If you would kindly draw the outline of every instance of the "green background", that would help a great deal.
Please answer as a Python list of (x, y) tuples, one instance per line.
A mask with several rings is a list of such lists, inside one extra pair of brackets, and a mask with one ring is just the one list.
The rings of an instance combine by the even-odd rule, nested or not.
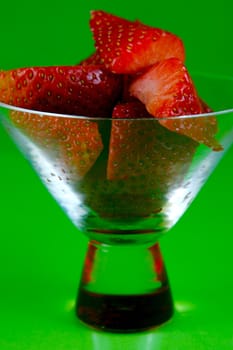
[[(39, 181), (36, 175), (8, 137), (0, 127), (0, 323), (0, 349), (5, 350), (41, 350), (115, 349), (154, 350), (215, 349), (228, 350), (233, 347), (233, 293), (232, 260), (233, 226), (232, 222), (233, 174), (233, 148), (229, 151), (182, 219), (161, 242), (169, 273), (176, 305), (176, 314), (172, 321), (163, 327), (143, 334), (119, 335), (101, 333), (86, 328), (75, 319), (73, 311), (74, 301), (86, 247), (86, 238), (75, 229)], [(16, 0), (1, 4), (1, 31), (0, 68), (13, 68), (34, 65), (74, 64), (92, 52), (93, 45), (88, 25), (90, 9), (102, 9), (130, 19), (140, 18), (145, 23), (173, 31), (183, 38), (186, 47), (187, 65), (190, 71), (206, 71), (233, 76), (233, 4), (230, 0), (218, 2), (198, 0), (194, 2), (168, 0), (164, 2), (145, 0), (141, 3), (132, 0), (104, 1), (42, 1)]]

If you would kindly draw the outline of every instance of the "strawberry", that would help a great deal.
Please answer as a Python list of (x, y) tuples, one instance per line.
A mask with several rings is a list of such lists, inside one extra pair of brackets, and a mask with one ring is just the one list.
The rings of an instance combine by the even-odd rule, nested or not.
[[(155, 124), (152, 122), (144, 121), (143, 118), (154, 118), (147, 111), (144, 106), (140, 101), (121, 103), (117, 104), (113, 110), (113, 115), (111, 116), (115, 119), (127, 119), (125, 120), (112, 120), (111, 135), (110, 137), (109, 152), (107, 174), (107, 178), (111, 180), (118, 179), (125, 179), (131, 176), (137, 176), (141, 170), (144, 171), (143, 167), (140, 165), (144, 163), (144, 158), (146, 158), (145, 150), (143, 146), (147, 144), (145, 141), (144, 136), (150, 139), (153, 137), (153, 131), (148, 133), (148, 130), (152, 130), (150, 127), (147, 131), (147, 126)], [(130, 164), (134, 164), (135, 162), (136, 166), (132, 166), (130, 170)], [(126, 120), (130, 118), (141, 120)], [(142, 136), (138, 138), (138, 134)], [(144, 122), (145, 126), (142, 126)], [(134, 162), (134, 156), (136, 160)]]
[(52, 162), (61, 170), (64, 176), (65, 174), (69, 177), (66, 179), (77, 180), (85, 175), (93, 165), (103, 149), (103, 145), (101, 136), (99, 132), (97, 123), (90, 120), (72, 118), (48, 116), (16, 111), (12, 111), (10, 117), (14, 125), (20, 130), (34, 143), (51, 158)]
[(136, 74), (130, 75), (126, 75), (128, 74), (124, 75), (123, 76), (123, 84), (122, 95), (121, 102), (131, 102), (138, 101), (138, 99), (130, 94), (129, 88), (131, 84), (136, 77), (137, 76)]
[[(25, 68), (8, 71), (2, 71), (0, 74), (0, 93), (2, 102), (15, 105), (21, 107), (58, 113), (65, 113), (95, 116), (108, 116), (111, 112), (112, 106), (120, 91), (120, 78), (97, 66), (89, 66), (83, 67), (77, 66), (75, 67), (47, 67)], [(19, 111), (11, 112), (11, 118), (14, 124), (20, 129), (34, 142), (57, 162), (69, 175), (76, 179), (85, 175), (93, 165), (103, 149), (102, 139), (96, 122), (90, 120), (72, 118), (52, 117), (46, 116), (42, 117), (37, 114), (17, 112)]]
[(89, 56), (80, 62), (79, 63), (78, 65), (102, 65), (103, 63), (103, 61), (100, 56), (98, 52), (95, 52), (93, 53)]
[[(201, 102), (202, 109), (202, 113), (212, 113), (213, 111), (212, 109), (203, 99), (199, 98), (200, 104)], [(217, 129), (216, 127), (216, 131), (217, 133)]]
[(130, 21), (102, 11), (92, 11), (91, 15), (90, 24), (91, 29), (95, 42), (95, 47), (103, 62), (106, 68), (113, 72), (127, 74), (139, 71), (163, 59), (171, 57), (176, 57), (183, 61), (184, 61), (184, 47), (182, 41), (175, 35), (159, 28), (155, 28), (145, 25), (138, 21)]
[(110, 139), (109, 150), (106, 148), (98, 159), (93, 167), (82, 181), (81, 186), (82, 191), (86, 194), (85, 199), (87, 205), (104, 218), (126, 219), (129, 223), (129, 218), (138, 217), (147, 217), (152, 216), (163, 210), (164, 206), (167, 201), (167, 196), (171, 190), (178, 188), (187, 172), (198, 144), (185, 136), (179, 135), (168, 130), (159, 124), (157, 120), (148, 114), (143, 104), (139, 101), (119, 104), (114, 108)]
[[(190, 144), (194, 150), (193, 144), (196, 146), (196, 142), (188, 141), (185, 137), (181, 137), (179, 146), (179, 135), (173, 133), (168, 131), (164, 128), (159, 126), (159, 122), (152, 117), (147, 111), (141, 101), (131, 102), (116, 105), (113, 111), (113, 118), (126, 120), (112, 120), (112, 125), (110, 141), (107, 176), (109, 180), (118, 179), (126, 179), (129, 177), (145, 176), (152, 172), (152, 177), (156, 177), (154, 171), (158, 172), (161, 166), (161, 159), (169, 158), (171, 155), (173, 142), (178, 147), (182, 148), (184, 144)], [(168, 148), (164, 145), (171, 143)], [(166, 172), (163, 177), (167, 176), (169, 172)], [(175, 163), (178, 157), (174, 157)], [(152, 120), (145, 120), (145, 118), (150, 119)], [(187, 153), (190, 150), (186, 149)]]
[(200, 143), (204, 144), (217, 151), (222, 149), (218, 142), (214, 137), (217, 131), (217, 121), (215, 117), (169, 118), (184, 115), (198, 114), (203, 113), (203, 106), (197, 94), (195, 87), (189, 74), (186, 68), (180, 60), (176, 58), (170, 58), (159, 62), (152, 66), (143, 74), (134, 80), (130, 87), (130, 93), (144, 103), (148, 112), (159, 119), (160, 124), (172, 131), (185, 135)]
[(1, 101), (10, 104), (20, 107), (42, 111), (58, 113), (81, 115), (93, 117), (110, 117), (112, 109), (121, 91), (121, 77), (113, 74), (109, 72), (104, 68), (98, 65), (89, 65), (85, 66), (62, 66), (41, 67), (23, 68), (7, 71), (0, 72), (0, 91)]

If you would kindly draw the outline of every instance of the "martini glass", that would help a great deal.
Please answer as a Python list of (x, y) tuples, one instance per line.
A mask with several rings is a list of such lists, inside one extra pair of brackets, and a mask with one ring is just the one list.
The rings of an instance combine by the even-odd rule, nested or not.
[[(0, 120), (26, 158), (28, 159), (44, 184), (76, 227), (88, 237), (89, 241), (82, 274), (77, 294), (76, 313), (79, 319), (90, 326), (111, 332), (132, 332), (144, 330), (161, 325), (173, 316), (173, 299), (163, 257), (159, 245), (159, 239), (176, 224), (179, 219), (192, 202), (220, 160), (233, 143), (233, 79), (197, 74), (193, 77), (200, 95), (216, 112), (207, 114), (175, 117), (176, 118), (216, 118), (218, 122), (218, 131), (215, 137), (222, 146), (222, 150), (215, 151), (186, 137), (167, 130), (159, 124), (157, 118), (145, 119), (108, 119), (47, 113), (19, 108), (0, 103)], [(90, 135), (90, 130), (96, 130), (102, 142), (102, 149), (94, 159), (86, 141), (82, 157), (85, 169), (85, 157), (92, 160), (92, 166), (84, 172), (77, 168), (69, 156), (69, 134), (65, 141), (61, 133), (55, 131), (52, 139), (47, 139), (45, 133), (47, 125), (51, 125), (51, 121), (62, 125), (72, 123), (80, 129), (76, 142), (85, 139), (85, 135)], [(112, 178), (107, 176), (110, 159), (110, 135), (113, 128), (128, 130), (126, 143), (113, 151), (118, 154), (118, 163), (113, 160), (111, 166), (116, 169)], [(33, 129), (27, 125), (33, 120)], [(122, 154), (125, 146), (128, 153)]]

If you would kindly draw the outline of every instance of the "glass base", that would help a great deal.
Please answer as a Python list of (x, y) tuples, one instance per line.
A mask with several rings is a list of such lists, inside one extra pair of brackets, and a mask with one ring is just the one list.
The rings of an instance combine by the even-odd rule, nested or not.
[(85, 323), (95, 328), (107, 331), (116, 332), (134, 332), (143, 331), (161, 325), (170, 319), (173, 314), (173, 303), (172, 296), (163, 259), (159, 247), (159, 243), (151, 244), (136, 244), (110, 245), (95, 241), (90, 241), (86, 257), (81, 281), (77, 298), (76, 309), (76, 314), (79, 319)]
[(142, 331), (161, 325), (170, 319), (173, 314), (173, 305), (171, 293), (169, 287), (154, 293), (141, 295), (108, 295), (93, 293), (80, 288), (79, 292), (76, 313), (79, 319), (85, 323), (95, 328), (113, 332), (135, 332)]

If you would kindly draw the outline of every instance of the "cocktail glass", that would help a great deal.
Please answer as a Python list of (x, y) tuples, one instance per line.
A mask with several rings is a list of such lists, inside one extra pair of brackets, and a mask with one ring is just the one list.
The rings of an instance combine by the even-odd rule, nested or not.
[[(46, 113), (18, 108), (0, 103), (0, 115), (2, 123), (22, 152), (32, 165), (49, 191), (54, 197), (77, 228), (89, 237), (89, 241), (76, 303), (76, 314), (85, 323), (98, 329), (116, 332), (132, 332), (145, 330), (162, 324), (170, 319), (173, 313), (173, 301), (165, 266), (159, 246), (159, 240), (179, 219), (192, 202), (220, 160), (233, 143), (233, 79), (197, 74), (193, 77), (200, 95), (216, 112), (201, 115), (181, 116), (175, 118), (217, 118), (218, 130), (216, 138), (224, 149), (215, 151), (184, 136), (167, 130), (159, 124), (157, 118), (145, 119), (107, 119)], [(46, 126), (51, 125), (51, 120), (64, 126), (72, 124), (77, 126), (77, 142), (85, 140), (82, 159), (93, 157), (84, 136), (90, 134), (90, 130), (97, 132), (101, 139), (102, 147), (91, 168), (84, 174), (69, 159), (69, 128), (66, 129), (68, 140), (60, 139), (65, 136), (56, 131), (52, 140), (45, 137)], [(110, 133), (115, 129), (127, 130), (127, 136), (114, 152), (118, 153), (118, 164), (111, 163), (112, 167), (117, 169), (113, 178), (108, 178), (107, 174), (110, 160)], [(33, 117), (34, 128), (28, 127)]]

